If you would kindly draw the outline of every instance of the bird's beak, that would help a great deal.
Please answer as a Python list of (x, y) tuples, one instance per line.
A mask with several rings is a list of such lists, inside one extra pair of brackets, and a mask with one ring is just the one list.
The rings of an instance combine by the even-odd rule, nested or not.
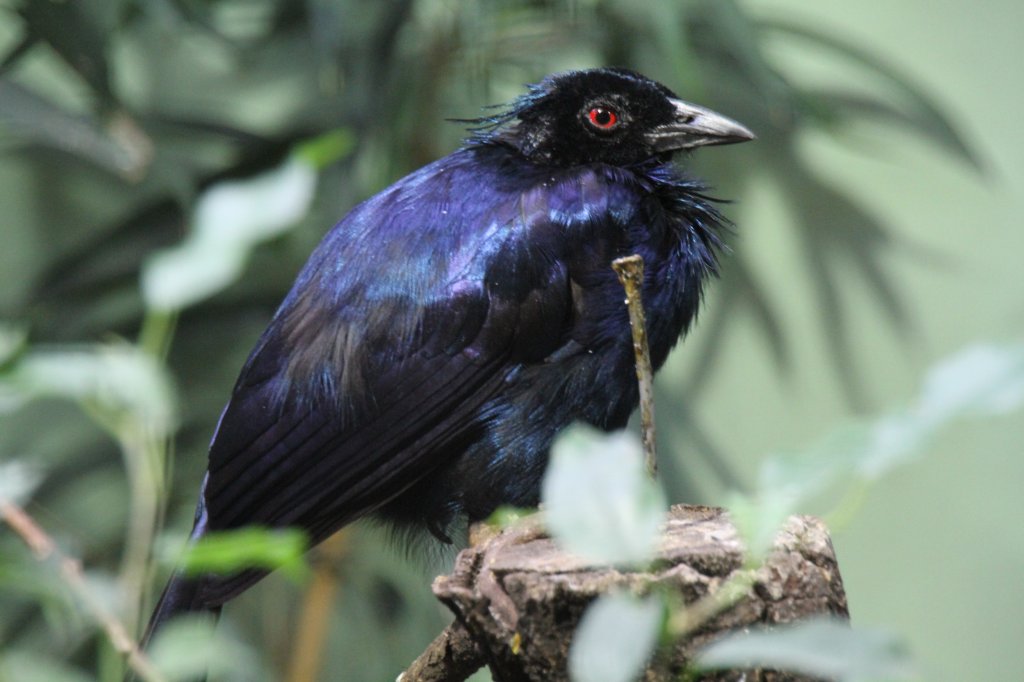
[(653, 129), (646, 137), (648, 142), (656, 152), (665, 152), (695, 148), (701, 146), (737, 143), (754, 139), (755, 135), (743, 125), (711, 110), (676, 99), (671, 99), (674, 109), (674, 120)]

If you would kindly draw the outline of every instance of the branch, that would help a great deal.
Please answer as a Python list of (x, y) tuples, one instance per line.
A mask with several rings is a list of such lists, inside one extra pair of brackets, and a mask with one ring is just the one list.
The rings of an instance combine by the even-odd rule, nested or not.
[(55, 542), (20, 506), (9, 500), (0, 500), (0, 516), (23, 540), (38, 561), (45, 562), (52, 558), (56, 561), (61, 578), (81, 601), (89, 615), (101, 626), (115, 650), (126, 657), (131, 669), (147, 682), (165, 682), (166, 678), (157, 670), (150, 660), (139, 648), (123, 624), (96, 599), (86, 582), (80, 562), (61, 553)]
[(462, 682), (486, 664), (486, 659), (461, 622), (456, 620), (447, 627), (408, 668), (396, 682)]
[[(820, 614), (848, 619), (848, 607), (837, 562), (825, 525), (812, 517), (791, 516), (777, 535), (764, 564), (755, 567), (745, 560), (746, 548), (725, 510), (698, 506), (674, 506), (669, 513), (656, 561), (649, 568), (613, 569), (571, 555), (533, 527), (518, 525), (458, 555), (452, 574), (435, 578), (432, 591), (455, 615), (460, 627), (465, 628), (497, 681), (536, 682), (568, 679), (568, 655), (580, 618), (597, 597), (621, 590), (638, 596), (658, 592), (681, 608), (673, 608), (668, 625), (672, 643), (649, 662), (641, 678), (650, 682), (674, 682), (711, 640), (738, 629), (792, 622)], [(804, 682), (811, 678), (800, 675), (781, 675), (757, 669), (710, 675), (699, 679), (745, 679), (755, 682), (783, 679)], [(460, 682), (466, 678), (443, 670), (441, 675), (417, 677), (408, 672), (401, 682)]]

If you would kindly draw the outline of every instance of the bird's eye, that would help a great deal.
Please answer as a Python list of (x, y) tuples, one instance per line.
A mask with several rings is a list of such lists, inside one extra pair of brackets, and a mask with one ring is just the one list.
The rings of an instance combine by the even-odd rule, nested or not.
[(595, 106), (588, 111), (586, 118), (590, 125), (599, 130), (604, 131), (611, 131), (619, 125), (620, 119), (616, 111), (608, 107), (602, 106)]

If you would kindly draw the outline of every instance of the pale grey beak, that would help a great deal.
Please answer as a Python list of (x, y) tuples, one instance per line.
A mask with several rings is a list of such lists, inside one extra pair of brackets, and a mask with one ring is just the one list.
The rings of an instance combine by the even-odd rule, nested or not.
[(755, 135), (743, 125), (711, 110), (676, 99), (671, 100), (675, 110), (673, 121), (655, 128), (645, 136), (648, 142), (656, 152), (664, 152), (689, 149), (701, 146), (737, 143), (754, 139)]

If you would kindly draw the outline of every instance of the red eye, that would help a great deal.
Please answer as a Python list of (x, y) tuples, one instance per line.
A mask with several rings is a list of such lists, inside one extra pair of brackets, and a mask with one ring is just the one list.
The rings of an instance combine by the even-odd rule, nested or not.
[(611, 130), (617, 126), (619, 122), (619, 118), (615, 111), (609, 108), (603, 107), (594, 107), (587, 113), (587, 118), (591, 125), (598, 129), (606, 131)]

